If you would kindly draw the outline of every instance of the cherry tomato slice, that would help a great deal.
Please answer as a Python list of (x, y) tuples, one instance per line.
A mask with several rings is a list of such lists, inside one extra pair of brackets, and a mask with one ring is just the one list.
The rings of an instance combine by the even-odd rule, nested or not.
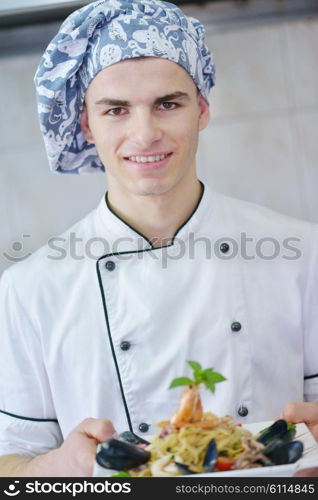
[(231, 470), (232, 466), (234, 465), (236, 461), (234, 459), (227, 457), (223, 456), (219, 456), (216, 463), (216, 468), (220, 471), (224, 471)]

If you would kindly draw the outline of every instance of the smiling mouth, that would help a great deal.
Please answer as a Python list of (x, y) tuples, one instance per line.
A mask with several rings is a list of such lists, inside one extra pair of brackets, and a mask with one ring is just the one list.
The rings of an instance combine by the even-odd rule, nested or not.
[(133, 155), (126, 157), (125, 156), (125, 160), (128, 160), (134, 163), (138, 163), (142, 164), (149, 163), (157, 163), (162, 161), (169, 157), (173, 153), (163, 153), (163, 154), (143, 155)]

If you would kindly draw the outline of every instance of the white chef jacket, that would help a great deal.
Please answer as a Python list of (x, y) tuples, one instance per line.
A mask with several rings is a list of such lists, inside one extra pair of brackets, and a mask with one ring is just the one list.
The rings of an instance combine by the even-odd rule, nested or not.
[(221, 415), (230, 414), (240, 423), (262, 421), (274, 418), (288, 402), (298, 400), (318, 401), (318, 353), (317, 344), (318, 250), (316, 225), (278, 214), (266, 208), (218, 194), (205, 187), (203, 195), (190, 218), (179, 228), (170, 246), (154, 249), (149, 241), (114, 214), (103, 199), (97, 209), (58, 238), (39, 250), (25, 261), (11, 267), (2, 275), (0, 303), (0, 454), (17, 453), (33, 456), (59, 446), (67, 434), (86, 417), (110, 418), (119, 432), (129, 428), (144, 436), (157, 432), (156, 422), (169, 418), (176, 407), (182, 388), (168, 389), (172, 378), (192, 375), (186, 360), (194, 360), (223, 374), (227, 380), (216, 385), (215, 394), (202, 390), (204, 409)]

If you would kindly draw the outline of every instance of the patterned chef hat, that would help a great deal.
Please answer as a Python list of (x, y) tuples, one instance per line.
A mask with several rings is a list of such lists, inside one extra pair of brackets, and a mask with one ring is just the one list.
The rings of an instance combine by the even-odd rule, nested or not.
[(193, 79), (197, 87), (206, 100), (215, 79), (215, 71), (212, 56), (204, 41), (204, 28), (198, 20), (187, 16), (175, 5), (167, 2), (154, 0), (98, 0), (72, 13), (62, 24), (59, 31), (48, 46), (40, 62), (35, 78), (40, 123), (51, 170), (61, 173), (71, 173), (94, 172), (104, 169), (94, 145), (87, 142), (82, 134), (80, 124), (80, 115), (83, 108), (85, 92), (93, 78), (103, 69), (122, 60), (145, 56), (166, 58), (182, 66)]

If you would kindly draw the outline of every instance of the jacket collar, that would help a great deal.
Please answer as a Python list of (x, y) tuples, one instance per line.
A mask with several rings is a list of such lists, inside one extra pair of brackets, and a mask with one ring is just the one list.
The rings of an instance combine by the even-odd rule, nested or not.
[[(107, 234), (111, 239), (114, 245), (114, 251), (141, 250), (148, 249), (152, 247), (151, 243), (144, 235), (140, 233), (122, 219), (115, 213), (111, 209), (107, 201), (107, 192), (97, 207), (97, 212), (98, 226), (100, 227), (102, 234)], [(202, 188), (202, 194), (195, 208), (189, 218), (185, 220), (175, 233), (172, 241), (172, 245), (176, 244), (180, 240), (184, 241), (188, 240), (191, 233), (197, 234), (206, 220), (211, 218), (213, 195), (211, 190), (201, 182)]]

